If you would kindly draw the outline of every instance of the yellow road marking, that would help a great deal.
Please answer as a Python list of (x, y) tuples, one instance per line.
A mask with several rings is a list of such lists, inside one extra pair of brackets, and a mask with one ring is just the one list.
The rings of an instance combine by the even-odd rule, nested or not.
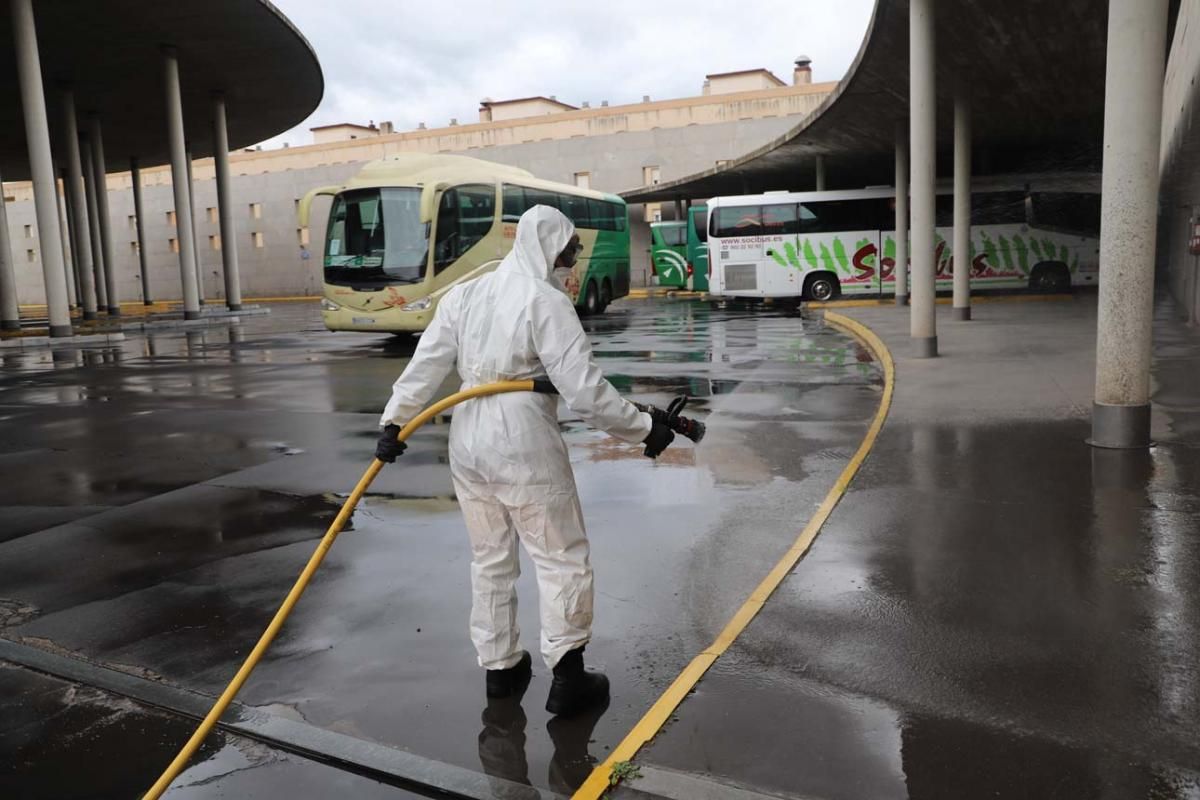
[(889, 350), (874, 332), (857, 321), (831, 311), (825, 313), (825, 322), (861, 341), (884, 367), (884, 390), (876, 414), (859, 447), (795, 542), (754, 590), (712, 643), (691, 661), (604, 762), (593, 771), (573, 796), (573, 800), (598, 800), (609, 788), (610, 776), (615, 763), (631, 760), (643, 746), (656, 735), (682, 701), (708, 670), (746, 628), (811, 545), (871, 450), (890, 410), (895, 382), (894, 364)]

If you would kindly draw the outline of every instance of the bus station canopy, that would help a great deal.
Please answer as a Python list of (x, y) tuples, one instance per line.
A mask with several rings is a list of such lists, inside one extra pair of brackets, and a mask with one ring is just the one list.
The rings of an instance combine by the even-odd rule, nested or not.
[[(949, 175), (952, 161), (954, 92), (960, 88), (972, 99), (974, 173), (991, 175), (1099, 171), (1103, 121), (1107, 0), (1005, 0), (957, 0), (935, 3), (938, 174)], [(819, 107), (787, 133), (724, 166), (675, 180), (620, 193), (631, 204), (778, 190), (800, 190), (812, 188), (815, 157), (823, 156), (829, 187), (853, 188), (894, 183), (894, 156), (897, 128), (907, 130), (909, 91), (909, 0), (879, 0), (856, 58), (835, 91)]]
[[(324, 89), (323, 77), (314, 49), (282, 13), (264, 0), (38, 0), (34, 6), (47, 110), (56, 158), (61, 153), (64, 136), (59, 88), (70, 85), (74, 92), (80, 127), (86, 131), (90, 112), (101, 116), (107, 171), (128, 170), (130, 156), (137, 156), (144, 167), (168, 162), (163, 47), (174, 47), (178, 56), (186, 137), (194, 158), (212, 155), (212, 98), (215, 91), (225, 94), (230, 148), (239, 148), (262, 141), (303, 121), (319, 103)], [(28, 156), (14, 49), (11, 14), (0, 14), (0, 86), (0, 175), (5, 181), (29, 179)]]

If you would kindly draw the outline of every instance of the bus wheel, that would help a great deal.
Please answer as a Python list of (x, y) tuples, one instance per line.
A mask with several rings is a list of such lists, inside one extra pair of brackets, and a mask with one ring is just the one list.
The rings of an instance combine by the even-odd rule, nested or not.
[(603, 282), (600, 290), (599, 307), (598, 312), (603, 313), (612, 301), (613, 292), (610, 281), (606, 278)]
[(1029, 288), (1033, 291), (1041, 293), (1063, 293), (1069, 291), (1071, 286), (1070, 270), (1064, 262), (1043, 262), (1034, 266), (1030, 273)]
[(839, 286), (837, 279), (826, 273), (810, 275), (805, 284), (803, 295), (812, 301), (823, 302), (833, 299), (838, 294)]
[(596, 314), (600, 312), (600, 304), (599, 293), (594, 281), (589, 280), (586, 289), (582, 310), (583, 314), (588, 316)]

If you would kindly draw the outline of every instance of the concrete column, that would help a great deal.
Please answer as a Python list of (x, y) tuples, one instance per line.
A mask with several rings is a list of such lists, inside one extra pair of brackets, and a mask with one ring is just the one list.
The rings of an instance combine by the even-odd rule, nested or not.
[(131, 157), (130, 164), (133, 199), (134, 204), (136, 237), (142, 288), (143, 305), (152, 305), (153, 301), (150, 289), (144, 230), (144, 212), (140, 168), (136, 157)]
[(67, 241), (71, 256), (72, 267), (71, 272), (74, 281), (78, 307), (83, 308), (83, 291), (78, 254), (79, 253), (75, 226), (74, 213), (71, 208), (68, 170), (64, 169), (61, 172), (63, 203), (63, 209)]
[(226, 299), (227, 307), (233, 311), (240, 310), (242, 302), (237, 247), (237, 237), (233, 216), (225, 102), (224, 97), (218, 94), (213, 97), (213, 139), (219, 227)]
[(88, 234), (89, 228), (81, 154), (79, 145), (77, 120), (73, 92), (65, 88), (61, 94), (61, 102), (63, 118), (63, 138), (66, 148), (67, 181), (65, 186), (68, 206), (68, 224), (72, 236), (75, 267), (80, 283), (84, 320), (91, 320), (97, 317), (97, 294), (93, 276), (94, 264), (90, 239)]
[(188, 199), (190, 211), (192, 237), (195, 244), (196, 262), (197, 290), (198, 302), (201, 306), (205, 305), (204, 269), (201, 243), (197, 233), (197, 223), (198, 215), (195, 202), (194, 189), (193, 162), (191, 150), (185, 148), (185, 156), (187, 168)]
[(674, 218), (676, 221), (683, 220), (683, 200), (679, 195), (674, 200)]
[(6, 204), (3, 199), (3, 183), (0, 179), (0, 330), (20, 330), (19, 307), (10, 238), (7, 220)]
[(826, 170), (824, 156), (818, 155), (815, 162), (815, 191), (826, 191)]
[(896, 235), (895, 250), (895, 300), (897, 305), (903, 307), (907, 302), (908, 288), (909, 234), (909, 162), (907, 121), (899, 121), (896, 128), (895, 169), (895, 231)]
[(911, 155), (912, 271), (910, 331), (915, 356), (921, 358), (937, 356), (937, 343), (935, 310), (936, 278), (934, 259), (935, 249), (935, 187), (936, 157), (934, 0), (910, 0), (910, 151)]
[(35, 20), (31, 0), (11, 0), (12, 26), (34, 198), (50, 332), (51, 337), (72, 336), (72, 331), (61, 241), (57, 231), (57, 208), (55, 182)]
[(103, 146), (101, 122), (98, 115), (92, 114), (89, 120), (89, 132), (92, 155), (96, 197), (97, 224), (100, 236), (102, 259), (104, 270), (108, 313), (111, 317), (120, 316), (120, 305), (112, 236), (106, 176), (106, 163)]
[(64, 256), (64, 267), (70, 308), (74, 308), (78, 306), (77, 277), (74, 267), (74, 248), (70, 246), (65, 215), (64, 197), (65, 191), (65, 171), (60, 169), (59, 174), (62, 181), (62, 191), (60, 191), (58, 179), (55, 183), (56, 195), (56, 213), (58, 217), (59, 234)]
[(188, 195), (187, 164), (184, 141), (185, 137), (180, 89), (178, 60), (174, 48), (164, 48), (164, 79), (166, 98), (169, 146), (179, 248), (182, 290), (185, 319), (195, 319), (200, 317), (196, 272), (196, 256), (190, 204)]
[(107, 311), (109, 305), (106, 280), (96, 195), (95, 173), (93, 161), (93, 152), (89, 142), (85, 137), (81, 137), (80, 144), (83, 160), (84, 184), (88, 226), (88, 232), (93, 259), (93, 272), (96, 289), (98, 309)]
[(1150, 445), (1150, 379), (1153, 296), (1163, 79), (1168, 0), (1109, 0), (1101, 219), (1095, 399), (1093, 410), (1091, 443), (1100, 447), (1139, 448)]
[(971, 168), (971, 114), (969, 98), (964, 87), (959, 87), (955, 94), (954, 119), (954, 157), (953, 236), (952, 252), (953, 260), (953, 313), (956, 320), (971, 320), (970, 279), (971, 194), (970, 190)]

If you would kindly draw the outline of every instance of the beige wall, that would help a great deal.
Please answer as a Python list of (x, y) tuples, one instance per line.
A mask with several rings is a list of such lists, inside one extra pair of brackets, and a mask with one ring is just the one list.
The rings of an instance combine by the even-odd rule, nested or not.
[(709, 95), (717, 95), (773, 89), (781, 86), (782, 82), (777, 80), (765, 71), (741, 73), (737, 74), (708, 76), (707, 85)]
[(544, 98), (531, 98), (526, 100), (499, 103), (485, 107), (481, 112), (480, 121), (485, 122), (489, 116), (491, 122), (498, 122), (566, 112), (562, 105), (554, 101)]
[[(251, 175), (369, 161), (400, 152), (445, 152), (464, 153), (483, 148), (749, 120), (810, 114), (836, 87), (836, 81), (806, 85), (604, 107), (596, 107), (531, 118), (404, 132), (361, 139), (259, 151), (230, 153), (231, 171), (236, 175)], [(142, 169), (143, 186), (171, 185), (169, 166)], [(29, 183), (5, 183), (5, 194), (19, 201), (32, 199)], [(195, 161), (194, 178), (197, 182), (214, 178), (213, 160), (209, 158)], [(109, 190), (129, 189), (131, 185), (129, 172), (108, 174)]]
[(346, 125), (327, 126), (311, 130), (316, 145), (345, 141), (370, 138), (380, 135), (380, 129), (348, 124)]

